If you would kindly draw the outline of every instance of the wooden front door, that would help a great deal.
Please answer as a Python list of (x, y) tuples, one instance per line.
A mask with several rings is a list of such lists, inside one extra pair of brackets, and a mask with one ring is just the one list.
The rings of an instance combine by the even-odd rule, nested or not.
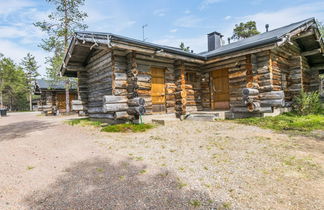
[(61, 112), (65, 112), (66, 110), (66, 98), (64, 93), (57, 93), (57, 98), (56, 96), (57, 102), (57, 109)]
[(220, 69), (222, 70), (217, 70), (210, 73), (211, 79), (211, 108), (215, 110), (216, 109), (229, 109), (229, 86), (228, 69)]
[(164, 69), (158, 68), (151, 68), (151, 77), (152, 75), (151, 83), (151, 87), (152, 107), (152, 112), (155, 113), (163, 113), (166, 111), (165, 104), (165, 74)]
[[(57, 93), (57, 107), (60, 112), (66, 112), (66, 97), (65, 93)], [(70, 111), (71, 111), (71, 107), (72, 101), (73, 100), (77, 97), (76, 96), (74, 93), (70, 93), (69, 96), (70, 104), (69, 102), (70, 107)]]

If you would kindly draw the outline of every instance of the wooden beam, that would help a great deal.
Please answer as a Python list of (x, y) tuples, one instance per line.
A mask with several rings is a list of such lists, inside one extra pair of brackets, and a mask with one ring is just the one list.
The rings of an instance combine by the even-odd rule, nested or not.
[(88, 63), (90, 59), (95, 51), (95, 49), (91, 49), (84, 62), (83, 61), (83, 66), (86, 66)]
[(125, 49), (131, 51), (135, 51), (141, 53), (153, 55), (157, 55), (157, 56), (169, 58), (173, 59), (177, 59), (189, 62), (203, 64), (206, 62), (204, 60), (192, 58), (185, 56), (178, 55), (171, 53), (163, 51), (158, 51), (151, 49), (147, 49), (135, 46), (112, 42), (111, 44), (113, 48), (118, 49)]
[(310, 69), (315, 71), (318, 70), (324, 70), (324, 64), (318, 64), (320, 65), (315, 65), (310, 67)]
[(75, 72), (80, 71), (86, 71), (85, 67), (83, 66), (67, 66), (66, 69), (67, 71), (71, 71)]
[(296, 36), (292, 37), (292, 41), (293, 40), (299, 39), (311, 36), (315, 36), (315, 34), (314, 30), (311, 30), (309, 31), (295, 35)]
[(271, 44), (263, 46), (260, 48), (261, 47), (256, 48), (248, 49), (236, 52), (231, 53), (223, 56), (215, 56), (215, 58), (209, 58), (206, 62), (205, 64), (209, 64), (212, 63), (217, 62), (228, 59), (235, 57), (244, 56), (248, 54), (251, 54), (260, 52), (270, 50), (276, 47), (276, 44)]
[(320, 48), (312, 50), (309, 51), (306, 51), (301, 53), (302, 56), (310, 56), (318, 54), (322, 54), (322, 52)]

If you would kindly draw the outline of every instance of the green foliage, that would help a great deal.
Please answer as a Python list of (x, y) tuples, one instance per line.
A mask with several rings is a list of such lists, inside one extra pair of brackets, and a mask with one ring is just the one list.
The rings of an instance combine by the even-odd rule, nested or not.
[(324, 38), (324, 24), (323, 23), (318, 21), (317, 24), (319, 28), (320, 34), (321, 32), (321, 37)]
[(17, 65), (9, 58), (3, 57), (3, 55), (0, 55), (0, 106), (6, 106), (9, 110), (14, 111), (18, 111), (27, 110), (28, 106), (27, 95), (29, 92), (27, 85), (27, 79), (25, 74), (22, 68)]
[(231, 39), (235, 39), (239, 40), (240, 39), (244, 39), (260, 33), (257, 29), (255, 21), (249, 21), (245, 23), (241, 22), (240, 24), (236, 24), (234, 29), (233, 30), (233, 34), (231, 38)]
[(89, 126), (100, 127), (102, 123), (98, 121), (92, 121), (88, 118), (82, 118), (80, 119), (74, 119), (66, 121), (66, 123), (73, 126), (76, 125), (85, 126)]
[[(71, 86), (71, 80), (67, 77), (60, 77), (60, 68), (62, 64), (63, 60), (63, 56), (66, 49), (67, 49), (69, 40), (72, 38), (74, 32), (78, 30), (83, 30), (88, 27), (83, 22), (87, 15), (86, 13), (79, 10), (80, 7), (84, 5), (84, 0), (48, 0), (46, 1), (54, 6), (55, 11), (48, 15), (48, 20), (35, 22), (34, 25), (43, 31), (47, 33), (48, 37), (42, 40), (42, 42), (39, 46), (47, 52), (51, 52), (54, 56), (46, 58), (49, 65), (47, 69), (47, 76), (52, 79), (54, 83), (58, 81), (65, 81), (66, 94), (69, 98), (69, 90)], [(66, 109), (69, 113), (69, 103), (67, 98)]]
[(112, 125), (104, 127), (101, 131), (106, 132), (143, 132), (154, 127), (154, 125), (150, 124), (115, 124), (117, 125)]
[(287, 130), (294, 130), (304, 132), (309, 132), (315, 130), (324, 130), (324, 114), (302, 116), (292, 113), (286, 113), (284, 114), (273, 117), (253, 118), (240, 119), (236, 120), (238, 122), (244, 124), (251, 125), (255, 125), (263, 128), (267, 128), (280, 131)]
[(293, 102), (293, 107), (295, 112), (300, 115), (316, 114), (320, 113), (321, 109), (320, 95), (317, 91), (313, 92), (306, 92), (302, 91), (298, 94), (300, 95), (295, 96)]
[(190, 48), (188, 45), (187, 48), (183, 42), (181, 42), (180, 46), (179, 44), (180, 49), (186, 52), (190, 52)]
[(26, 75), (27, 81), (27, 85), (29, 90), (32, 92), (35, 84), (36, 78), (41, 75), (37, 71), (39, 67), (40, 66), (38, 66), (35, 58), (32, 54), (28, 53), (27, 53), (26, 57), (24, 57), (21, 63), (21, 65)]

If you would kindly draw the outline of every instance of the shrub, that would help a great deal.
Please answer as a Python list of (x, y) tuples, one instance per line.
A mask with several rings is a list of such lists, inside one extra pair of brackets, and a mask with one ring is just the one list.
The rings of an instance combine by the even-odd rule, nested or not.
[(300, 115), (316, 114), (320, 113), (321, 109), (320, 95), (317, 91), (313, 92), (306, 92), (302, 91), (298, 94), (300, 95), (295, 96), (293, 100), (293, 108), (296, 113)]

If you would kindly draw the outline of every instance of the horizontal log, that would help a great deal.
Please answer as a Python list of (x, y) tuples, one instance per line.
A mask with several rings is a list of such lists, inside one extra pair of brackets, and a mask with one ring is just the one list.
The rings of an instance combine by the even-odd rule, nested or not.
[(117, 80), (121, 80), (126, 81), (127, 79), (127, 74), (125, 73), (114, 73), (115, 78), (116, 82)]
[(130, 107), (127, 109), (127, 113), (130, 115), (144, 115), (146, 111), (145, 107), (143, 106), (139, 106), (137, 107)]
[(115, 88), (123, 89), (127, 87), (127, 81), (115, 81), (114, 85), (115, 83)]
[(80, 111), (87, 110), (87, 107), (85, 105), (81, 105), (77, 104), (79, 105), (72, 105), (72, 110), (75, 111)]
[(187, 94), (186, 91), (177, 91), (179, 92), (175, 92), (174, 94), (176, 98), (186, 98)]
[(260, 102), (262, 106), (272, 106), (276, 107), (280, 106), (278, 107), (283, 107), (285, 104), (285, 100), (283, 99), (279, 99), (281, 100), (261, 100)]
[(104, 113), (111, 112), (126, 111), (128, 109), (128, 105), (125, 103), (118, 103), (116, 104), (105, 104), (103, 105), (103, 109), (102, 109)]
[(260, 111), (261, 106), (260, 103), (257, 102), (253, 102), (249, 104), (248, 105), (247, 107), (249, 112), (253, 112)]
[(137, 106), (144, 106), (145, 104), (145, 100), (143, 98), (139, 97), (131, 99), (130, 100), (129, 98), (127, 102), (128, 106), (132, 107)]
[(103, 108), (101, 107), (90, 107), (89, 106), (88, 111), (90, 114), (93, 113), (102, 113), (103, 112)]
[(123, 103), (127, 103), (128, 99), (126, 96), (120, 96), (110, 95), (107, 95), (103, 96), (103, 104), (108, 104)]
[(250, 88), (245, 88), (242, 90), (242, 94), (245, 95), (258, 95), (259, 94), (259, 90)]
[(265, 92), (260, 94), (260, 98), (266, 100), (279, 99), (283, 99), (285, 96), (284, 91), (272, 91), (270, 92)]
[(141, 82), (151, 82), (151, 76), (146, 74), (138, 74), (137, 77), (138, 81)]
[(121, 111), (123, 112), (115, 112), (113, 115), (115, 120), (122, 119), (129, 119), (129, 117), (130, 117), (126, 111)]

